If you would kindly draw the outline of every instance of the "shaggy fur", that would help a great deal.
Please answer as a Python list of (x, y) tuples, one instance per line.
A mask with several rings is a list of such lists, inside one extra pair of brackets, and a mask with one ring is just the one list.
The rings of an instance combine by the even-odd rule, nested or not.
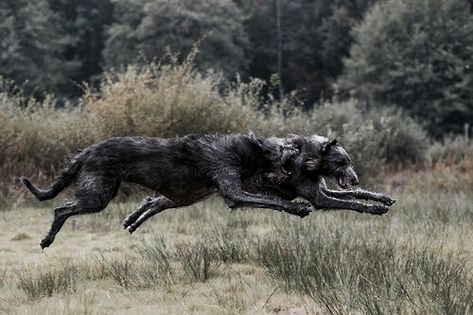
[[(289, 201), (299, 196), (308, 199), (317, 209), (342, 208), (371, 213), (385, 213), (388, 207), (377, 205), (366, 205), (347, 199), (354, 198), (373, 199), (371, 194), (348, 192), (331, 192), (323, 186), (322, 176), (335, 176), (342, 187), (358, 184), (358, 180), (350, 164), (349, 156), (342, 147), (321, 137), (262, 138), (250, 135), (190, 135), (180, 138), (168, 139), (137, 137), (113, 138), (89, 147), (72, 157), (57, 181), (45, 190), (36, 188), (27, 178), (21, 177), (22, 183), (40, 200), (52, 199), (71, 183), (76, 182), (76, 201), (54, 209), (54, 218), (51, 228), (40, 244), (43, 249), (51, 244), (67, 219), (74, 215), (98, 212), (104, 209), (115, 196), (122, 181), (135, 183), (153, 189), (157, 194), (153, 197), (147, 197), (139, 208), (125, 219), (124, 226), (131, 234), (150, 217), (166, 209), (190, 205), (203, 199), (216, 192), (223, 196), (226, 203), (230, 208), (243, 207), (270, 208), (303, 217), (310, 213), (310, 206), (306, 203)], [(377, 200), (389, 204), (392, 200), (387, 200)], [(344, 194), (332, 198), (331, 194)]]
[[(315, 209), (329, 210), (344, 209), (375, 214), (383, 214), (388, 211), (388, 207), (394, 204), (395, 200), (385, 194), (375, 193), (360, 189), (343, 191), (328, 190), (324, 177), (334, 177), (342, 189), (360, 184), (358, 178), (353, 169), (350, 157), (346, 151), (335, 140), (331, 141), (323, 137), (317, 136), (308, 137), (294, 136), (289, 138), (280, 139), (282, 147), (291, 152), (282, 153), (281, 164), (284, 169), (279, 172), (273, 171), (260, 177), (256, 175), (247, 179), (243, 184), (244, 189), (256, 193), (274, 195), (290, 200), (300, 197), (307, 199)], [(364, 204), (354, 199), (375, 201), (383, 204)]]
[(241, 184), (242, 179), (260, 173), (268, 172), (275, 167), (275, 163), (279, 163), (281, 151), (279, 147), (263, 138), (251, 135), (190, 135), (180, 138), (168, 139), (137, 137), (129, 137), (113, 138), (87, 148), (72, 158), (56, 182), (46, 190), (37, 189), (27, 178), (21, 178), (22, 183), (40, 200), (52, 199), (67, 186), (75, 181), (77, 185), (76, 201), (54, 210), (54, 220), (50, 230), (41, 243), (42, 249), (50, 245), (68, 217), (79, 214), (99, 212), (116, 196), (119, 186), (122, 181), (135, 183), (152, 189), (158, 193), (149, 203), (153, 208), (129, 217), (125, 222), (131, 233), (149, 217), (165, 209), (187, 206), (203, 199), (216, 191), (220, 193), (231, 207), (248, 207), (271, 208), (287, 212), (295, 215), (304, 216), (310, 212), (308, 204), (292, 202), (276, 196), (261, 196), (243, 191)]

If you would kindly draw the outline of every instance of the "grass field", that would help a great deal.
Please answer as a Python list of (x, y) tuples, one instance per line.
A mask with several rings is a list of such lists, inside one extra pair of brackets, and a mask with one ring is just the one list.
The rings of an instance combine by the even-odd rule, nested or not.
[(0, 313), (35, 314), (147, 314), (316, 314), (409, 314), (473, 314), (473, 197), (470, 186), (463, 185), (461, 179), (454, 176), (448, 181), (432, 175), (410, 176), (402, 184), (402, 188), (388, 188), (398, 201), (385, 216), (364, 215), (348, 212), (316, 212), (304, 220), (271, 210), (229, 211), (218, 197), (185, 209), (170, 210), (152, 218), (131, 237), (121, 227), (121, 221), (137, 204), (132, 202), (111, 204), (103, 213), (70, 219), (50, 249), (40, 251), (39, 242), (52, 220), (51, 208), (11, 208), (0, 213)]

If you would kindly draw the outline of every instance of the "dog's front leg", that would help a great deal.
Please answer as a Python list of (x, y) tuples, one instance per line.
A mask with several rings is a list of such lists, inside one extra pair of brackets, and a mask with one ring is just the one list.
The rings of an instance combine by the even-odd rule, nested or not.
[(146, 201), (145, 201), (144, 205), (146, 205), (145, 209), (135, 221), (129, 224), (128, 230), (131, 235), (140, 225), (141, 225), (148, 219), (153, 216), (163, 211), (164, 210), (177, 207), (178, 205), (171, 200), (163, 196), (159, 196)]
[(311, 212), (310, 205), (300, 202), (292, 202), (276, 196), (265, 196), (246, 192), (242, 190), (240, 178), (238, 170), (228, 168), (220, 171), (215, 177), (215, 179), (219, 193), (224, 197), (225, 201), (230, 208), (246, 207), (267, 208), (288, 212), (288, 213), (302, 217), (306, 216)]
[(384, 194), (372, 192), (360, 189), (353, 190), (347, 191), (337, 191), (328, 189), (324, 179), (321, 179), (320, 188), (327, 196), (339, 199), (358, 199), (369, 200), (383, 203), (384, 205), (389, 206), (393, 205), (396, 201), (389, 196)]
[(143, 213), (149, 209), (149, 207), (153, 204), (153, 200), (156, 196), (160, 196), (158, 195), (157, 194), (154, 198), (149, 196), (145, 197), (139, 207), (132, 213), (125, 218), (123, 222), (123, 226), (125, 229), (127, 228), (139, 218)]
[(317, 209), (327, 209), (342, 210), (340, 209), (353, 210), (359, 212), (364, 212), (374, 214), (383, 214), (387, 212), (389, 208), (383, 205), (366, 204), (353, 200), (347, 200), (335, 198), (330, 196), (326, 194), (323, 187), (319, 183), (315, 183), (311, 181), (306, 181), (305, 183), (301, 183), (299, 187), (299, 193), (312, 203), (313, 207)]
[(309, 200), (316, 209), (342, 209), (353, 210), (359, 212), (363, 212), (380, 215), (385, 213), (390, 209), (386, 206), (382, 205), (370, 204), (366, 204), (353, 200), (344, 200), (331, 197), (326, 194), (322, 191), (318, 191), (314, 197), (309, 199)]

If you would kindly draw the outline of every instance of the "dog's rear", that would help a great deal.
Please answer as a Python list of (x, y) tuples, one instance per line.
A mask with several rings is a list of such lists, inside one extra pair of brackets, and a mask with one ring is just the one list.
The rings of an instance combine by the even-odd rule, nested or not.
[(20, 177), (21, 182), (38, 200), (42, 201), (52, 199), (54, 198), (72, 182), (76, 177), (81, 167), (83, 161), (87, 152), (81, 152), (75, 156), (70, 159), (66, 164), (63, 170), (54, 183), (50, 187), (46, 189), (42, 189), (35, 187), (29, 179), (25, 177)]

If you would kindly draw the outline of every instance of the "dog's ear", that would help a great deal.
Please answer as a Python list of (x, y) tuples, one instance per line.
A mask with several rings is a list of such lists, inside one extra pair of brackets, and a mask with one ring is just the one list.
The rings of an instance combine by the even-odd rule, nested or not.
[(330, 151), (331, 147), (337, 145), (338, 141), (337, 138), (334, 138), (334, 139), (324, 144), (323, 144), (322, 148), (322, 152), (323, 154), (327, 154)]
[(256, 135), (253, 131), (249, 131), (247, 135), (251, 142), (255, 145), (260, 149), (263, 149), (263, 140), (257, 136)]

